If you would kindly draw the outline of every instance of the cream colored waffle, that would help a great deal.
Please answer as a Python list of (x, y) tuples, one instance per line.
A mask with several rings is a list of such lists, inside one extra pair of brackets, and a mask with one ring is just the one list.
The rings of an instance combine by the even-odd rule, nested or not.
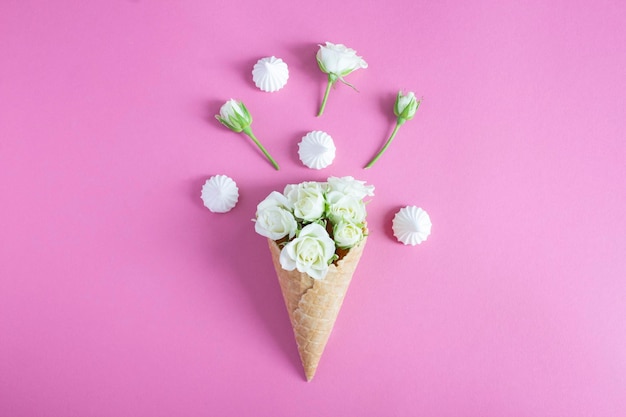
[(279, 261), (280, 249), (273, 240), (268, 239), (269, 246), (286, 306), (288, 311), (307, 381), (311, 380), (314, 376), (319, 362), (333, 327), (354, 272), (357, 266), (366, 243), (366, 239), (352, 249), (335, 265), (331, 265), (327, 275), (323, 280), (314, 280), (307, 274), (296, 271), (287, 271), (282, 268)]

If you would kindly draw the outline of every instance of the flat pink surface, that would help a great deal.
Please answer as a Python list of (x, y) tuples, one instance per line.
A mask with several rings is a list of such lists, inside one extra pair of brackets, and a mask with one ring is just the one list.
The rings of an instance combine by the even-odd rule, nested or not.
[[(0, 416), (626, 416), (626, 3), (619, 1), (307, 1), (49, 1), (2, 0), (0, 11)], [(371, 237), (313, 382), (305, 383), (292, 332), (264, 239), (255, 234), (251, 220), (259, 200), (288, 183), (331, 177), (349, 175), (376, 185), (376, 196), (368, 207)], [(314, 117), (326, 83), (314, 60), (317, 45), (328, 40), (355, 48), (370, 66), (347, 77), (360, 91), (341, 85), (332, 91), (324, 116)], [(244, 101), (254, 116), (253, 130), (283, 167), (275, 172), (249, 140), (224, 128), (212, 117), (231, 96)], [(402, 246), (391, 234), (392, 215), (405, 204), (423, 207), (433, 219), (433, 235), (419, 247)], [(297, 158), (297, 142), (311, 129), (329, 132), (339, 148), (333, 166), (319, 172), (305, 168)], [(415, 119), (405, 124), (387, 153), (370, 171), (361, 169), (392, 131), (394, 95), (401, 89), (414, 91), (424, 100)], [(200, 188), (214, 174), (229, 174), (240, 186), (240, 203), (228, 214), (212, 214), (201, 204)], [(271, 94), (256, 89), (249, 74), (256, 59), (273, 54), (289, 63), (290, 79), (284, 90)]]

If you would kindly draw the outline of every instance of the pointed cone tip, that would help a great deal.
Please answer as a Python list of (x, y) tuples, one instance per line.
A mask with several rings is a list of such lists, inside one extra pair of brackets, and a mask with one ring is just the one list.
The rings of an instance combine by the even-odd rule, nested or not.
[(314, 378), (316, 370), (306, 371), (305, 369), (305, 374), (307, 382), (309, 382)]

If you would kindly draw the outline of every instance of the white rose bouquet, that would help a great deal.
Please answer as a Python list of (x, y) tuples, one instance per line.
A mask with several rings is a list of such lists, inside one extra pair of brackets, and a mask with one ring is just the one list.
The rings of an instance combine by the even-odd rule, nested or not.
[(319, 280), (324, 279), (330, 265), (345, 256), (347, 251), (361, 242), (367, 234), (366, 221), (365, 197), (373, 195), (374, 187), (350, 177), (337, 178), (332, 176), (326, 183), (314, 182), (287, 185), (282, 194), (274, 191), (257, 206), (255, 225), (255, 232), (277, 242), (281, 249), (280, 260), (281, 267), (289, 272), (296, 269), (300, 272), (308, 274), (311, 278)]
[(274, 191), (257, 206), (255, 229), (257, 233), (267, 238), (274, 266), (292, 325), (307, 380), (312, 379), (336, 319), (354, 272), (362, 254), (367, 238), (365, 199), (374, 195), (374, 187), (351, 177), (331, 177), (325, 182), (307, 182), (287, 185), (282, 193)]

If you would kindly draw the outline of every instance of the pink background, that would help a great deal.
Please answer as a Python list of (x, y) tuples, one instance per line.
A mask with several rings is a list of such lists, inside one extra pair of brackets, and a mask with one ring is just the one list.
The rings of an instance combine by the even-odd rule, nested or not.
[[(308, 2), (182, 1), (49, 1), (4, 0), (0, 4), (0, 416), (626, 416), (626, 29), (626, 3), (619, 1), (327, 1)], [(329, 176), (352, 175), (376, 186), (376, 196), (368, 207), (371, 237), (314, 381), (306, 383), (265, 241), (252, 230), (255, 207), (269, 192), (302, 180), (324, 180)], [(328, 40), (355, 48), (370, 66), (348, 76), (360, 93), (341, 84), (332, 92), (323, 118), (314, 117), (326, 83), (314, 60), (317, 45)], [(224, 128), (212, 117), (231, 96), (244, 101), (254, 116), (253, 130), (283, 167), (275, 172), (249, 140)], [(434, 223), (432, 236), (420, 246), (404, 247), (391, 234), (392, 215), (405, 204), (427, 209)], [(338, 147), (335, 163), (321, 172), (308, 169), (297, 160), (297, 142), (310, 129), (331, 133)], [(394, 94), (402, 88), (425, 98), (415, 119), (404, 125), (386, 155), (370, 170), (361, 169), (392, 131)], [(209, 213), (198, 196), (205, 180), (216, 173), (230, 175), (242, 193), (237, 208), (226, 214)], [(278, 93), (263, 93), (252, 84), (250, 72), (257, 58), (278, 55), (290, 65), (290, 82)]]

